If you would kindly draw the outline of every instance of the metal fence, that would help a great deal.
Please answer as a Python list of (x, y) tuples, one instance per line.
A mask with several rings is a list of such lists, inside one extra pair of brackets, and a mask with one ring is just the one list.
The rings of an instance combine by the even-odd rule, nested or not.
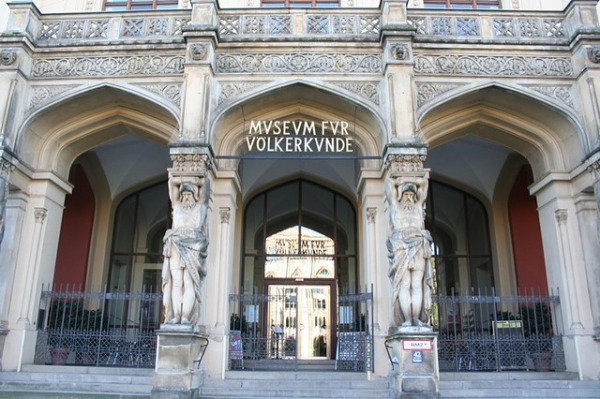
[(35, 364), (53, 364), (132, 367), (153, 367), (155, 362), (156, 344), (155, 330), (159, 328), (162, 315), (162, 295), (144, 287), (140, 293), (110, 292), (105, 291), (95, 292), (84, 292), (68, 286), (51, 291), (43, 289), (38, 316), (38, 333), (35, 357)]
[[(311, 313), (309, 317), (299, 315), (299, 307), (307, 308), (298, 303), (297, 292), (293, 290), (279, 295), (230, 295), (231, 311), (229, 346), (229, 363), (231, 369), (302, 369), (305, 358), (300, 352), (307, 352), (301, 348), (308, 340), (313, 357), (309, 356), (312, 361), (316, 358), (333, 360), (333, 370), (364, 371), (373, 370), (373, 338), (371, 332), (373, 309), (372, 292), (337, 296), (337, 306), (332, 310), (321, 307), (331, 315), (321, 321), (319, 316)], [(313, 326), (300, 325), (298, 320), (310, 320), (311, 324), (314, 317), (316, 330), (329, 332), (311, 335), (309, 340), (303, 339), (302, 335)], [(313, 299), (317, 309), (325, 302)], [(336, 325), (325, 325), (335, 320)]]
[(519, 370), (562, 371), (566, 369), (562, 341), (562, 337), (556, 327), (562, 325), (559, 309), (559, 297), (552, 292), (548, 295), (533, 291), (525, 292), (512, 296), (497, 296), (493, 288), (489, 293), (474, 290), (464, 295), (458, 295), (453, 292), (448, 296), (435, 296), (431, 315), (435, 329), (438, 333), (438, 347), (440, 371), (492, 371)]

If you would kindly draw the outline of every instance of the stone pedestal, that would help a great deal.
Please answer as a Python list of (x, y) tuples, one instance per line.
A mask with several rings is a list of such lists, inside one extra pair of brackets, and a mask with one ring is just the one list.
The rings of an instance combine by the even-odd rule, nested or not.
[(393, 398), (412, 399), (427, 399), (439, 398), (439, 368), (437, 346), (437, 335), (430, 328), (418, 327), (401, 327), (391, 331), (386, 340), (386, 348), (392, 364), (392, 368), (389, 378), (393, 393)]
[(194, 399), (198, 398), (200, 387), (203, 381), (203, 375), (199, 367), (201, 359), (208, 344), (208, 337), (197, 326), (175, 324), (171, 325), (163, 324), (157, 334), (158, 341), (156, 365), (153, 380), (153, 388), (151, 394), (151, 399)]

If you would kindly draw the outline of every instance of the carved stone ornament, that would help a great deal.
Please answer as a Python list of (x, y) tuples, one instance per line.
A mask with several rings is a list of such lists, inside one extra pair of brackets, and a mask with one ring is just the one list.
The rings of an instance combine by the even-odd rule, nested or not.
[(377, 212), (376, 208), (367, 208), (367, 220), (369, 224), (371, 224), (375, 223)]
[(16, 62), (17, 55), (15, 50), (13, 49), (3, 49), (0, 54), (0, 64), (6, 66), (11, 65)]
[(206, 60), (208, 53), (208, 45), (203, 43), (195, 43), (190, 46), (190, 56), (192, 60), (197, 61), (201, 61)]
[(419, 108), (425, 104), (431, 101), (437, 97), (462, 85), (457, 84), (438, 83), (417, 83), (417, 108)]
[(34, 211), (35, 222), (40, 224), (44, 223), (45, 220), (47, 216), (47, 209), (43, 208), (35, 208)]
[(423, 165), (426, 159), (426, 155), (420, 154), (392, 154), (388, 156), (386, 162), (386, 166), (390, 171), (393, 176), (395, 173), (408, 172), (412, 172), (423, 171)]
[(204, 175), (210, 168), (211, 161), (208, 155), (204, 154), (175, 154), (170, 156), (174, 166), (168, 170), (173, 173), (193, 174)]
[(555, 216), (556, 220), (559, 225), (566, 223), (568, 217), (568, 213), (567, 210), (563, 209), (559, 209), (555, 211)]
[(163, 75), (182, 74), (184, 69), (185, 57), (176, 55), (156, 55), (142, 56), (116, 56), (94, 57), (71, 57), (39, 59), (34, 61), (32, 76), (37, 77), (97, 77), (143, 75)]
[(217, 73), (382, 73), (382, 58), (380, 54), (350, 53), (264, 53), (260, 54), (254, 53), (230, 53), (217, 55), (216, 67)]
[(599, 46), (595, 46), (593, 47), (589, 47), (587, 53), (589, 59), (592, 63), (596, 64), (600, 64), (600, 48)]
[(600, 160), (597, 160), (595, 161), (587, 167), (588, 172), (592, 173), (594, 177), (595, 181), (596, 180), (600, 179)]
[(572, 60), (568, 57), (487, 56), (469, 55), (449, 55), (445, 56), (429, 55), (417, 55), (415, 59), (415, 73), (422, 75), (435, 75), (439, 74), (461, 76), (503, 76), (536, 77), (571, 77), (573, 73)]
[(331, 82), (344, 89), (352, 92), (377, 105), (380, 105), (379, 81), (365, 82), (366, 81), (353, 82), (349, 82), (346, 81), (342, 82)]
[(393, 59), (397, 61), (403, 61), (407, 59), (408, 57), (408, 48), (406, 45), (400, 44), (396, 44), (391, 46), (391, 54)]
[(0, 159), (0, 179), (8, 180), (10, 174), (14, 167), (11, 163), (4, 159)]
[(230, 208), (226, 207), (219, 209), (220, 219), (221, 223), (224, 224), (228, 224), (230, 220), (230, 214), (231, 216)]

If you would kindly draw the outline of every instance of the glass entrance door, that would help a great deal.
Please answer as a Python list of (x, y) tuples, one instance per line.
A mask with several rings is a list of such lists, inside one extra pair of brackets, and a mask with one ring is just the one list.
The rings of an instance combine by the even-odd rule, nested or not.
[(308, 285), (268, 284), (269, 303), (267, 316), (270, 324), (269, 334), (272, 357), (279, 358), (291, 358), (296, 357), (301, 360), (316, 359), (330, 359), (331, 355), (332, 295), (331, 285)]

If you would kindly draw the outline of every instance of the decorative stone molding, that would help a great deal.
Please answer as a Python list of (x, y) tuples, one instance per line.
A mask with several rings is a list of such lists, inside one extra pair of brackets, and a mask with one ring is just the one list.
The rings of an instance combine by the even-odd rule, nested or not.
[(415, 55), (415, 73), (422, 75), (434, 75), (441, 74), (457, 76), (503, 76), (526, 77), (572, 77), (573, 73), (572, 61), (569, 57), (500, 56), (456, 55), (438, 56), (434, 55)]
[(331, 82), (334, 84), (346, 90), (350, 91), (379, 106), (380, 104), (380, 100), (379, 81), (362, 81), (360, 82)]
[(600, 178), (600, 160), (597, 160), (593, 162), (587, 167), (587, 171), (593, 174), (595, 180), (599, 180)]
[(47, 216), (47, 209), (43, 208), (35, 208), (34, 211), (35, 222), (40, 224), (44, 223), (45, 220)]
[(231, 82), (233, 83), (225, 83), (221, 84), (220, 89), (218, 101), (218, 105), (229, 101), (241, 95), (242, 94), (252, 90), (257, 87), (262, 85), (264, 83)]
[(190, 58), (195, 61), (203, 61), (207, 59), (208, 53), (208, 45), (205, 43), (194, 43), (190, 45)]
[[(455, 37), (485, 37), (495, 41), (505, 41), (512, 38), (517, 39), (527, 39), (546, 40), (567, 39), (569, 34), (564, 18), (559, 17), (553, 18), (541, 18), (537, 17), (529, 18), (522, 18), (509, 15), (499, 17), (485, 16), (442, 16), (420, 15), (410, 15), (407, 20), (416, 30), (416, 36), (441, 36), (450, 38)], [(492, 34), (483, 35), (483, 26), (492, 26)]]
[(367, 208), (367, 220), (369, 224), (374, 224), (376, 219), (377, 212), (376, 208)]
[(165, 75), (182, 74), (184, 69), (185, 57), (176, 55), (153, 55), (151, 56), (138, 56), (70, 57), (39, 59), (35, 60), (33, 67), (32, 76), (37, 78), (60, 77), (95, 77), (118, 76), (141, 75)]
[(179, 107), (181, 103), (181, 96), (182, 88), (181, 84), (177, 83), (159, 83), (155, 84), (141, 84), (137, 86), (157, 94), (162, 97)]
[(173, 167), (169, 169), (169, 172), (180, 174), (188, 174), (203, 175), (207, 173), (211, 166), (211, 158), (206, 154), (172, 154), (171, 159), (173, 163)]
[(563, 104), (571, 108), (575, 108), (573, 96), (572, 98), (571, 94), (571, 85), (556, 86), (534, 85), (524, 85), (527, 87), (539, 93)]
[(592, 46), (594, 47), (589, 47), (587, 50), (587, 54), (588, 58), (592, 63), (596, 64), (600, 64), (600, 46)]
[(296, 53), (236, 53), (221, 54), (217, 55), (216, 69), (217, 73), (382, 73), (382, 58), (380, 54), (351, 53), (318, 53), (298, 52)]
[(561, 209), (559, 209), (555, 211), (555, 217), (558, 224), (561, 225), (566, 223), (568, 217), (568, 213), (567, 210)]
[(220, 221), (223, 224), (228, 224), (230, 220), (230, 214), (231, 216), (230, 208), (226, 207), (219, 209)]
[(0, 179), (7, 180), (8, 180), (10, 174), (14, 168), (14, 165), (13, 165), (8, 161), (4, 159), (0, 158)]
[(32, 109), (38, 105), (49, 101), (65, 92), (73, 89), (77, 87), (77, 85), (54, 85), (50, 86), (36, 86), (32, 87), (32, 90), (29, 103), (28, 105), (28, 109)]
[(421, 172), (424, 170), (423, 165), (426, 159), (426, 154), (390, 154), (386, 160), (386, 166), (389, 170), (392, 175), (397, 173), (410, 172)]
[(445, 93), (463, 85), (458, 84), (437, 83), (428, 82), (416, 83), (417, 89), (417, 108), (421, 107), (425, 104), (431, 101), (437, 97)]

